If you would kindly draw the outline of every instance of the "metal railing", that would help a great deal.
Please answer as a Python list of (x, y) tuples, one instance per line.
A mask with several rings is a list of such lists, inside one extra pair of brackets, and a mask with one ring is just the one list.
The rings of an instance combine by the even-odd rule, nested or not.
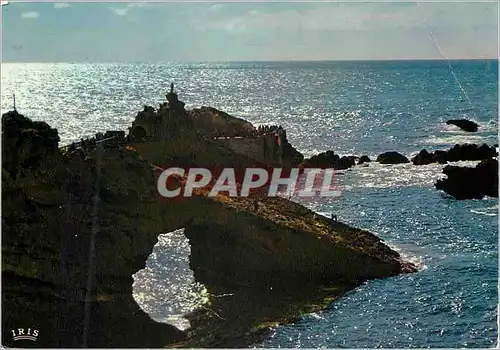
[[(93, 147), (97, 145), (108, 141), (117, 138), (117, 136), (112, 136), (107, 138), (98, 140), (94, 138), (76, 142), (74, 142), (68, 145), (66, 145), (59, 147), (59, 150), (63, 151), (67, 151), (70, 147), (74, 147), (75, 149), (82, 148), (86, 148)], [(125, 142), (125, 138), (121, 141)]]

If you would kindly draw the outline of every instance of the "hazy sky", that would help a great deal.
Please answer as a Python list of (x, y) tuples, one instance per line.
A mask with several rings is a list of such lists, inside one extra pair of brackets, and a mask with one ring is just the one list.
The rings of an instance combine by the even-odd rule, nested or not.
[(451, 58), (495, 58), (498, 51), (498, 2), (454, 3), (379, 3), (339, 2), (321, 3), (304, 2), (243, 3), (18, 3), (12, 1), (6, 6), (2, 6), (2, 34), (3, 62), (124, 62), (272, 60), (427, 59), (442, 58), (431, 32), (444, 53)]

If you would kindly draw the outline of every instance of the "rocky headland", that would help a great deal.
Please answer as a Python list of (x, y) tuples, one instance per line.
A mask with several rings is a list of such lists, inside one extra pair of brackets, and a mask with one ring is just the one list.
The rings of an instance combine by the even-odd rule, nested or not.
[[(138, 114), (126, 138), (119, 132), (108, 132), (95, 138), (59, 148), (58, 131), (43, 122), (34, 122), (15, 111), (2, 115), (2, 346), (68, 347), (229, 347), (250, 345), (268, 333), (270, 328), (279, 323), (292, 322), (305, 313), (320, 310), (347, 291), (366, 281), (416, 271), (415, 266), (404, 261), (375, 235), (323, 217), (294, 202), (255, 193), (250, 197), (207, 196), (207, 190), (197, 190), (191, 198), (170, 201), (159, 196), (157, 189), (158, 175), (165, 166), (210, 167), (290, 166), (302, 162), (302, 156), (288, 142), (282, 129), (257, 130), (249, 123), (209, 108), (198, 110), (195, 118), (176, 97), (173, 87), (158, 110), (148, 106)], [(191, 246), (190, 265), (196, 281), (205, 284), (210, 296), (209, 303), (189, 315), (191, 326), (186, 332), (153, 320), (139, 308), (132, 296), (133, 274), (143, 268), (159, 234), (183, 228)], [(13, 341), (11, 329), (27, 328), (38, 329), (38, 342)], [(234, 145), (218, 140), (230, 129)], [(233, 149), (242, 144), (238, 153)]]

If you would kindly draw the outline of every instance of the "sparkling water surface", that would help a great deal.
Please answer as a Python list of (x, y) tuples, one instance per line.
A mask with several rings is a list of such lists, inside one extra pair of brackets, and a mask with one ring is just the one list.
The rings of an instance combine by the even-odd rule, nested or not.
[[(2, 112), (9, 110), (15, 92), (18, 111), (35, 120), (44, 120), (59, 130), (62, 145), (110, 128), (127, 130), (138, 111), (146, 104), (156, 106), (162, 101), (171, 80), (187, 108), (210, 105), (257, 124), (274, 123), (283, 125), (292, 144), (307, 156), (329, 149), (341, 154), (366, 154), (373, 158), (381, 152), (395, 150), (410, 156), (425, 147), (429, 150), (449, 148), (457, 143), (497, 143), (498, 121), (498, 67), (496, 61), (452, 61), (452, 67), (468, 96), (462, 93), (445, 61), (399, 61), (395, 62), (270, 62), (159, 64), (2, 64)], [(325, 215), (336, 213), (339, 220), (376, 233), (401, 254), (421, 267), (419, 273), (369, 282), (344, 296), (323, 312), (305, 316), (295, 324), (278, 327), (273, 337), (256, 346), (265, 347), (494, 347), (497, 339), (498, 221), (498, 199), (457, 201), (435, 190), (433, 184), (441, 175), (442, 166), (384, 165), (373, 163), (366, 167), (357, 167), (337, 174), (343, 192), (340, 198), (308, 200), (305, 205)], [(188, 264), (189, 246), (181, 231), (161, 235), (145, 269), (135, 275), (134, 296), (143, 309), (157, 320), (171, 323), (183, 328), (188, 327), (181, 316), (207, 300), (206, 290), (194, 282)], [(446, 119), (467, 118), (480, 123), (479, 132), (470, 134), (445, 124)]]

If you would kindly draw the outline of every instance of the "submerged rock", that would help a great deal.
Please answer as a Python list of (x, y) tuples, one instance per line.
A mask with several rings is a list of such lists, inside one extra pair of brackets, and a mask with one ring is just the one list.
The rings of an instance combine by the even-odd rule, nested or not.
[(392, 164), (409, 163), (409, 162), (408, 158), (403, 155), (399, 153), (394, 151), (389, 151), (391, 152), (387, 152), (380, 154), (377, 158), (377, 162), (381, 163), (382, 164)]
[(449, 125), (454, 125), (460, 128), (465, 131), (470, 132), (476, 132), (478, 129), (478, 124), (472, 121), (471, 121), (464, 119), (452, 119), (454, 120), (449, 120), (445, 123)]
[(448, 176), (446, 179), (438, 180), (435, 185), (436, 188), (444, 191), (459, 200), (468, 199), (480, 199), (485, 196), (498, 197), (498, 161), (495, 159), (482, 160), (475, 168), (467, 167), (447, 166), (443, 169), (443, 173)]

